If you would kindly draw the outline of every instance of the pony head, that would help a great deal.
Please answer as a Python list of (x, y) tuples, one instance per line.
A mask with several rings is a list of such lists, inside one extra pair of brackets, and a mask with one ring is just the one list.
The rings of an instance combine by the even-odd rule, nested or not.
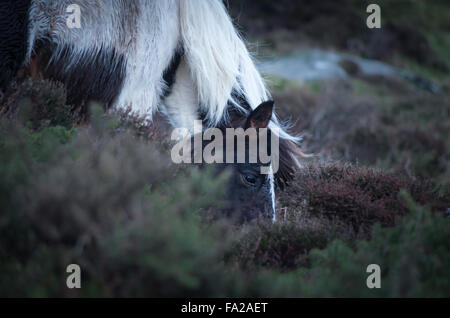
[[(273, 102), (269, 101), (261, 104), (246, 116), (238, 116), (234, 121), (238, 128), (242, 128), (245, 132), (254, 132), (256, 137), (251, 140), (251, 134), (245, 135), (244, 138), (243, 147), (239, 150), (239, 144), (235, 141), (233, 147), (234, 163), (225, 163), (224, 167), (230, 171), (230, 176), (227, 191), (227, 206), (223, 209), (227, 215), (235, 218), (239, 221), (250, 221), (256, 219), (273, 219), (275, 215), (275, 191), (274, 176), (272, 170), (272, 162), (266, 162), (260, 157), (261, 150), (270, 156), (275, 149), (271, 149), (271, 134), (261, 134), (263, 128), (267, 130), (273, 111)], [(225, 148), (231, 138), (225, 134), (224, 139)], [(238, 160), (239, 154), (244, 149), (243, 160)], [(253, 155), (256, 160), (249, 159)], [(266, 173), (262, 173), (263, 168), (265, 168)], [(260, 149), (264, 147), (267, 149)]]
[[(236, 109), (231, 110), (227, 121), (215, 128), (209, 128), (202, 132), (203, 136), (201, 145), (202, 161), (202, 166), (213, 164), (219, 172), (227, 170), (230, 175), (226, 191), (226, 206), (221, 210), (225, 215), (234, 219), (241, 223), (257, 219), (270, 220), (275, 220), (275, 209), (276, 205), (275, 186), (283, 186), (292, 177), (294, 170), (298, 163), (294, 154), (296, 148), (295, 144), (279, 137), (269, 126), (274, 117), (274, 101), (267, 101), (262, 103), (254, 109), (247, 112), (242, 112)], [(195, 147), (192, 155), (196, 156), (200, 151), (196, 152)]]

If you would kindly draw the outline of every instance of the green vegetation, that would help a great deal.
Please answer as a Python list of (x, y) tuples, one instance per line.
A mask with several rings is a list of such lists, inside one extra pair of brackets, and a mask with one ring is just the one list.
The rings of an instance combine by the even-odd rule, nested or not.
[[(448, 87), (450, 78), (449, 76), (450, 58), (450, 35), (448, 31), (450, 26), (450, 7), (447, 1), (436, 0), (432, 1), (421, 0), (415, 1), (395, 1), (384, 0), (376, 2), (381, 7), (383, 26), (390, 32), (398, 32), (395, 45), (396, 49), (391, 55), (387, 57), (387, 61), (425, 77), (433, 79)], [(367, 15), (365, 8), (373, 2), (364, 0), (348, 0), (349, 5), (356, 10), (363, 20)]]
[[(411, 215), (402, 221), (396, 228), (382, 229), (379, 225), (374, 228), (371, 242), (359, 241), (354, 249), (341, 241), (334, 241), (324, 250), (314, 250), (311, 254), (311, 269), (307, 274), (307, 283), (304, 287), (308, 295), (319, 296), (382, 297), (447, 297), (450, 286), (449, 258), (450, 245), (444, 242), (450, 238), (449, 221), (432, 215), (427, 209), (417, 207), (407, 195), (403, 194), (410, 207)], [(366, 289), (359, 283), (368, 276), (359, 269), (367, 264), (379, 264), (382, 270), (382, 284), (380, 289)]]
[(433, 94), (419, 90), (410, 84), (399, 80), (379, 77), (375, 78), (366, 77), (325, 83), (296, 88), (285, 87), (273, 93), (283, 116), (291, 115), (298, 120), (296, 128), (304, 133), (303, 145), (307, 152), (314, 153), (323, 160), (342, 160), (372, 166), (390, 171), (433, 180), (442, 187), (443, 192), (450, 194), (450, 171), (448, 163), (450, 158), (450, 143), (448, 137), (450, 130), (450, 106), (447, 92)]
[[(312, 165), (301, 171), (294, 182), (281, 196), (277, 222), (238, 226), (221, 219), (211, 220), (222, 200), (226, 174), (213, 178), (211, 173), (191, 167), (175, 167), (166, 160), (167, 147), (136, 119), (127, 120), (119, 115), (103, 115), (101, 109), (93, 107), (89, 125), (68, 124), (64, 126), (51, 123), (66, 123), (58, 109), (41, 117), (41, 124), (34, 127), (25, 116), (2, 118), (0, 124), (0, 295), (33, 297), (118, 296), (357, 296), (450, 296), (449, 272), (450, 224), (442, 213), (450, 202), (434, 190), (432, 184), (351, 165)], [(82, 289), (70, 291), (65, 285), (67, 264), (79, 264), (82, 269)], [(366, 288), (366, 266), (373, 263), (382, 267), (382, 289), (374, 290)], [(55, 86), (49, 83), (40, 88), (54, 90)], [(30, 99), (32, 109), (40, 107), (35, 100)], [(424, 209), (413, 202), (428, 206)]]
[[(415, 72), (418, 76), (439, 82), (443, 89), (437, 95), (421, 90), (405, 81), (390, 78), (361, 76), (348, 64), (350, 79), (299, 84), (279, 77), (268, 78), (280, 114), (297, 120), (293, 129), (304, 133), (303, 150), (313, 155), (283, 192), (278, 192), (277, 222), (237, 225), (216, 215), (222, 203), (227, 174), (215, 175), (212, 171), (170, 164), (166, 131), (127, 112), (106, 115), (98, 104), (85, 111), (66, 104), (65, 87), (45, 80), (29, 80), (13, 86), (0, 108), (0, 296), (51, 297), (169, 296), (252, 297), (450, 297), (450, 140), (448, 73), (442, 65), (449, 65), (448, 9), (446, 1), (417, 1), (380, 1), (385, 21), (398, 23), (390, 31), (395, 33), (409, 25), (420, 26), (420, 34), (408, 32), (409, 36), (428, 39), (425, 52), (434, 52), (428, 60), (398, 47), (381, 59)], [(289, 6), (277, 5), (278, 15), (265, 16), (263, 12), (273, 12), (274, 1), (248, 2), (255, 10), (243, 12), (241, 22), (253, 36), (275, 41), (270, 49), (281, 53), (295, 46), (295, 40), (345, 51), (349, 39), (364, 39), (364, 31), (355, 27), (365, 15), (364, 1), (289, 1)], [(66, 266), (73, 263), (80, 264), (82, 272), (82, 289), (72, 291), (66, 287)], [(381, 289), (369, 289), (366, 284), (368, 264), (378, 264), (381, 268)]]

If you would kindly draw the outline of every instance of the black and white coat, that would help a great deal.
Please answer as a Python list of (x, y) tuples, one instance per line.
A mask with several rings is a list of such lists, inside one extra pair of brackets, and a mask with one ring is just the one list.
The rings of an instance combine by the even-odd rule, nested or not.
[[(113, 109), (131, 108), (134, 113), (151, 117), (158, 108), (165, 113), (173, 126), (192, 129), (193, 123), (201, 114), (207, 125), (215, 126), (227, 119), (227, 109), (234, 107), (246, 112), (271, 98), (244, 42), (236, 30), (221, 0), (2, 0), (0, 4), (0, 89), (5, 89), (21, 66), (37, 67), (43, 75), (61, 82), (67, 87), (68, 103), (76, 104), (84, 100), (98, 100)], [(67, 21), (71, 13), (66, 10), (75, 3), (81, 9), (81, 28), (68, 28)], [(269, 128), (278, 128), (281, 140), (296, 142), (297, 138), (288, 134), (273, 115)], [(299, 163), (290, 154), (292, 162)]]
[[(48, 76), (62, 81), (68, 88), (74, 99), (81, 98), (80, 93), (85, 98), (95, 98), (115, 108), (131, 107), (136, 113), (152, 115), (163, 103), (177, 127), (194, 118), (198, 109), (202, 110), (211, 124), (217, 124), (222, 118), (228, 102), (238, 105), (231, 92), (243, 97), (250, 106), (255, 107), (270, 97), (244, 43), (236, 31), (221, 0), (16, 0), (8, 0), (1, 5), (6, 21), (2, 33), (3, 47), (9, 47), (13, 41), (18, 43), (13, 54), (17, 60), (7, 76), (14, 74), (14, 67), (32, 62), (33, 58), (39, 57), (40, 66)], [(81, 13), (81, 28), (69, 28), (66, 23), (69, 16), (67, 9), (72, 4), (80, 5)], [(161, 97), (168, 94), (167, 79), (171, 76), (174, 84), (170, 93), (162, 104)], [(172, 67), (175, 61), (176, 74), (167, 74)], [(9, 58), (2, 53), (2, 59)]]

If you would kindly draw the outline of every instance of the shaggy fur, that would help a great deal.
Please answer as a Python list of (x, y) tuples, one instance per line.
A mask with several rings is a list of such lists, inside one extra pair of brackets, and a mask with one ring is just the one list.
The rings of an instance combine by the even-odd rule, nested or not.
[[(222, 1), (217, 0), (31, 0), (31, 5), (28, 1), (6, 0), (7, 5), (14, 5), (23, 8), (17, 11), (12, 23), (17, 24), (16, 29), (29, 30), (20, 34), (4, 33), (2, 37), (10, 38), (18, 43), (16, 48), (12, 48), (12, 66), (7, 68), (4, 81), (8, 81), (21, 63), (37, 68), (42, 75), (64, 83), (68, 91), (69, 102), (78, 103), (82, 100), (98, 100), (117, 110), (131, 109), (136, 115), (144, 115), (151, 119), (158, 107), (165, 113), (174, 127), (192, 128), (193, 120), (203, 116), (206, 127), (230, 124), (229, 111), (234, 109), (246, 115), (262, 102), (270, 99), (270, 95), (243, 41), (234, 26)], [(269, 126), (274, 132), (278, 131), (283, 145), (279, 180), (285, 180), (291, 173), (292, 167), (298, 165), (293, 151), (299, 138), (289, 135), (274, 114)], [(66, 23), (70, 14), (65, 11), (72, 4), (78, 4), (81, 9), (81, 29), (70, 29)], [(7, 54), (1, 53), (1, 61), (9, 61)], [(11, 13), (1, 6), (2, 16)], [(24, 37), (26, 33), (26, 50), (23, 45)]]
[[(78, 77), (83, 77), (82, 73), (78, 71), (79, 64), (83, 65), (85, 60), (98, 60), (104, 63), (102, 69), (108, 66), (120, 68), (110, 72), (124, 72), (125, 76), (115, 99), (110, 106), (120, 109), (131, 107), (135, 113), (152, 115), (157, 108), (165, 87), (163, 79), (164, 72), (169, 66), (179, 43), (178, 2), (169, 0), (159, 1), (136, 0), (132, 1), (118, 0), (87, 0), (79, 2), (81, 10), (81, 29), (69, 29), (66, 24), (67, 16), (66, 9), (74, 0), (33, 0), (30, 12), (30, 34), (28, 44), (27, 62), (40, 53), (36, 50), (38, 41), (44, 39), (50, 42), (53, 46), (52, 54), (48, 60), (47, 70), (53, 66), (53, 62), (64, 63), (64, 68), (57, 71), (63, 78), (68, 76), (63, 73), (78, 73)], [(111, 63), (109, 57), (110, 51), (118, 57), (123, 57), (123, 63), (116, 61)], [(71, 50), (65, 50), (69, 46)], [(52, 74), (57, 72), (50, 70)]]

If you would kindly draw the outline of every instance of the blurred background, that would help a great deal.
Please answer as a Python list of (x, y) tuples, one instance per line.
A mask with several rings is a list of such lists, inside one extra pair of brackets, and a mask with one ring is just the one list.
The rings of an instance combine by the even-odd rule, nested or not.
[[(450, 3), (446, 1), (405, 0), (391, 1), (325, 0), (321, 1), (293, 0), (270, 1), (230, 0), (229, 5), (232, 15), (244, 36), (248, 39), (272, 90), (278, 111), (283, 116), (292, 116), (296, 123), (296, 129), (304, 134), (304, 147), (307, 152), (318, 154), (324, 160), (335, 159), (398, 171), (435, 180), (449, 190), (450, 75)], [(369, 29), (365, 23), (370, 14), (365, 11), (370, 3), (377, 3), (381, 9), (381, 29)]]

